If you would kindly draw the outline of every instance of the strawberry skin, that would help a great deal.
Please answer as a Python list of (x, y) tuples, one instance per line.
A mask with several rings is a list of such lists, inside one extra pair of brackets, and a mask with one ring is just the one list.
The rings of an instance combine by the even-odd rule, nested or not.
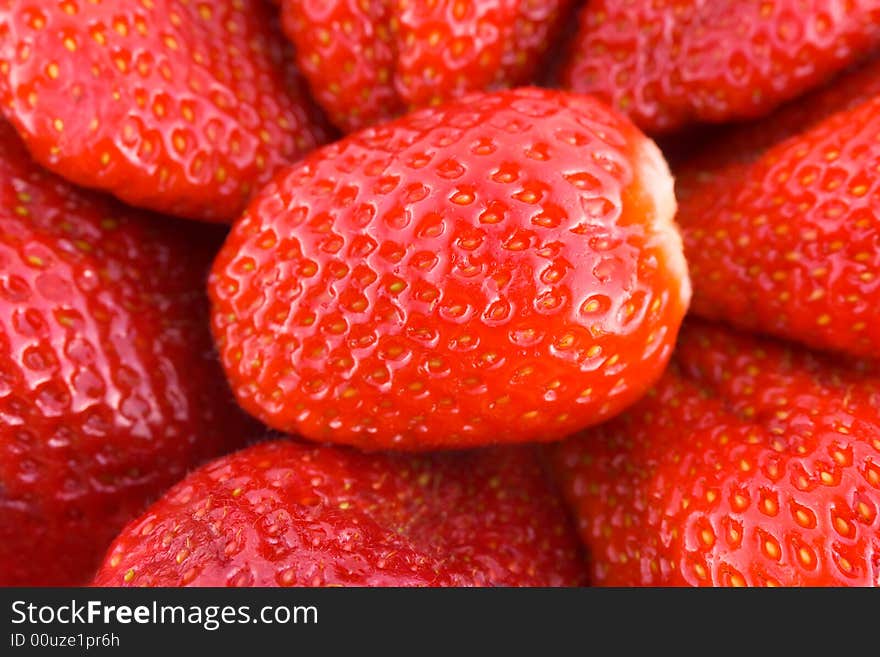
[(683, 228), (686, 252), (695, 283), (694, 312), (709, 319), (722, 319), (741, 327), (776, 335), (819, 348), (867, 356), (877, 355), (880, 344), (880, 219), (877, 200), (880, 189), (880, 145), (876, 138), (880, 125), (880, 65), (875, 62), (759, 123), (734, 130), (677, 172), (677, 193), (680, 203), (677, 219)]
[(581, 12), (579, 33), (563, 77), (565, 87), (581, 93), (595, 93), (626, 114), (650, 134), (674, 131), (693, 122), (719, 122), (763, 116), (788, 99), (795, 98), (880, 45), (880, 5), (874, 0), (776, 0), (766, 2), (734, 0), (679, 0), (675, 2), (590, 0)]
[(207, 300), (202, 289), (212, 254), (209, 243), (219, 244), (215, 230), (158, 217), (142, 216), (116, 202), (76, 189), (34, 164), (12, 129), (0, 124), (0, 585), (81, 585), (89, 580), (111, 540), (125, 523), (140, 514), (149, 500), (184, 475), (188, 467), (237, 445), (242, 429), (251, 423), (236, 409), (213, 350), (207, 324)]
[(253, 191), (267, 182), (278, 168), (295, 160), (324, 140), (324, 133), (283, 55), (285, 41), (272, 17), (274, 11), (260, 0), (143, 0), (120, 3), (107, 0), (35, 2), (29, 0), (1, 0), (0, 5), (0, 102), (37, 162), (77, 184), (110, 192), (128, 203), (189, 218), (211, 221), (230, 221), (240, 214)]
[(391, 4), (385, 0), (305, 0), (283, 0), (282, 5), (282, 25), (285, 34), (295, 46), (297, 65), (309, 84), (315, 99), (336, 126), (347, 132), (388, 120), (403, 112), (405, 105), (395, 86), (396, 52), (390, 26)]
[(559, 445), (552, 457), (590, 555), (592, 583), (611, 586), (880, 586), (880, 385), (877, 373), (839, 365), (796, 347), (736, 334), (714, 325), (686, 324), (672, 365), (654, 391), (621, 417)]
[(524, 88), (472, 96), (360, 132), (313, 153), (263, 190), (231, 232), (215, 262), (209, 283), (213, 331), (232, 387), (244, 408), (278, 431), (367, 448), (426, 449), (556, 439), (616, 414), (644, 393), (665, 367), (691, 292), (676, 226), (670, 176), (658, 149), (627, 120), (591, 98), (544, 90)]
[[(726, 167), (738, 164), (749, 164), (760, 158), (767, 150), (787, 139), (805, 132), (836, 112), (853, 109), (880, 94), (880, 57), (875, 56), (837, 76), (825, 84), (789, 103), (759, 120), (705, 129), (699, 140), (690, 150), (689, 156), (680, 158), (675, 167), (676, 179), (676, 194), (690, 195), (690, 186), (704, 182)], [(672, 150), (677, 143), (688, 140), (681, 135), (671, 135), (667, 145)], [(664, 156), (673, 164), (664, 147)]]
[(94, 581), (97, 586), (572, 586), (585, 584), (585, 568), (575, 533), (532, 448), (503, 448), (427, 456), (366, 454), (345, 448), (305, 445), (277, 439), (219, 459), (190, 475), (123, 530), (109, 551)]
[(282, 22), (285, 33), (296, 47), (297, 63), (310, 85), (315, 98), (338, 127), (348, 132), (390, 119), (407, 110), (437, 104), (470, 92), (531, 83), (572, 5), (573, 0), (442, 0), (435, 2), (411, 2), (407, 0), (282, 0)]

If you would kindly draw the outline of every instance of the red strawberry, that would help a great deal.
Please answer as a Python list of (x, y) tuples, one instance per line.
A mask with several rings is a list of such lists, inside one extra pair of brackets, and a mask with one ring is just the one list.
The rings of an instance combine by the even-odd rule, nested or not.
[(563, 443), (554, 453), (557, 469), (591, 555), (591, 575), (595, 584), (612, 586), (685, 585), (880, 586), (880, 378), (838, 364), (796, 348), (735, 334), (713, 326), (696, 324), (684, 327), (674, 363), (655, 390), (622, 417)]
[(213, 234), (158, 217), (145, 217), (104, 198), (81, 192), (35, 166), (9, 125), (0, 125), (0, 585), (82, 584), (90, 578), (114, 535), (154, 496), (182, 476), (195, 463), (235, 445), (246, 423), (234, 408), (211, 345), (203, 286), (212, 251), (202, 244)]
[(209, 287), (213, 303), (213, 330), (239, 403), (267, 424), (285, 432), (369, 448), (421, 449), (556, 439), (615, 414), (638, 398), (655, 381), (667, 361), (691, 292), (673, 216), (675, 206), (670, 177), (658, 149), (629, 122), (591, 98), (526, 88), (478, 95), (358, 133), (310, 155), (263, 190), (233, 230), (215, 262)]
[(874, 0), (772, 0), (680, 0), (675, 2), (591, 0), (582, 11), (580, 32), (564, 77), (565, 85), (574, 91), (599, 94), (650, 133), (670, 132), (694, 121), (717, 122), (761, 116), (826, 79), (880, 45), (880, 4)]
[[(880, 57), (874, 57), (843, 73), (809, 93), (785, 105), (762, 119), (720, 127), (704, 127), (702, 135), (691, 136), (695, 143), (688, 157), (683, 157), (676, 171), (677, 192), (686, 195), (690, 193), (689, 185), (703, 183), (725, 167), (737, 164), (749, 164), (760, 158), (770, 148), (787, 139), (801, 134), (836, 112), (852, 109), (880, 94)], [(671, 148), (683, 140), (681, 135), (671, 135), (665, 140)], [(665, 149), (664, 156), (670, 161)]]
[(213, 462), (179, 483), (141, 517), (127, 526), (113, 544), (94, 582), (100, 586), (570, 586), (583, 585), (585, 569), (576, 537), (531, 448), (512, 448), (425, 457), (361, 453), (343, 448), (307, 446), (287, 441), (271, 441)]
[[(738, 129), (718, 143), (710, 143), (705, 153), (679, 171), (677, 192), (681, 203), (677, 217), (684, 230), (686, 250), (696, 285), (694, 310), (697, 314), (797, 340), (812, 346), (870, 356), (877, 354), (880, 343), (880, 209), (877, 202), (880, 185), (880, 145), (875, 137), (880, 129), (880, 63), (875, 63), (757, 125)], [(822, 121), (838, 107), (843, 110)]]
[(527, 84), (539, 71), (546, 49), (554, 40), (573, 0), (442, 0), (435, 2), (410, 2), (406, 0), (282, 0), (284, 32), (296, 46), (297, 60), (316, 98), (335, 124), (347, 132), (392, 118), (407, 109), (439, 104), (471, 91)]
[(39, 3), (28, 0), (0, 0), (0, 99), (6, 112), (38, 162), (78, 184), (111, 192), (131, 204), (202, 220), (230, 221), (240, 213), (252, 192), (270, 179), (275, 170), (316, 146), (324, 138), (289, 68), (282, 60), (284, 40), (271, 20), (272, 10), (260, 0), (144, 0), (122, 3), (103, 0), (61, 0)]

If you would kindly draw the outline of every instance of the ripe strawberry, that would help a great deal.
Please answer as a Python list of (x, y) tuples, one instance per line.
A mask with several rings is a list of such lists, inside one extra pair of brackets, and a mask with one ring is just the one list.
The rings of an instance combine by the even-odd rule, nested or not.
[(281, 440), (264, 443), (218, 460), (190, 475), (123, 530), (109, 551), (94, 583), (100, 586), (570, 586), (583, 585), (585, 570), (575, 533), (532, 448), (508, 448), (424, 457), (361, 453), (345, 448), (310, 446)]
[(107, 199), (79, 191), (35, 165), (9, 125), (0, 124), (0, 585), (81, 584), (89, 580), (112, 538), (152, 497), (182, 476), (187, 468), (236, 444), (246, 421), (235, 408), (212, 349), (203, 285), (212, 252), (204, 243), (214, 232), (157, 217), (144, 217)]
[(678, 172), (679, 221), (684, 230), (686, 250), (696, 287), (693, 311), (702, 316), (793, 339), (815, 347), (869, 356), (876, 355), (880, 344), (880, 219), (876, 200), (880, 186), (880, 145), (875, 137), (880, 127), (880, 63), (876, 62), (762, 122), (733, 131)]
[(616, 414), (644, 393), (666, 364), (691, 291), (673, 216), (675, 207), (669, 174), (658, 148), (625, 119), (591, 98), (527, 88), (469, 97), (360, 132), (310, 155), (263, 190), (233, 229), (216, 260), (209, 283), (214, 334), (232, 387), (245, 409), (280, 431), (369, 448), (425, 449), (555, 439)]
[(651, 133), (670, 132), (694, 121), (717, 122), (761, 116), (830, 77), (880, 45), (880, 5), (874, 0), (850, 0), (844, 8), (839, 0), (778, 0), (763, 2), (752, 0), (684, 0), (675, 2), (591, 0), (581, 12), (581, 29), (564, 77), (565, 86), (580, 93), (596, 93), (630, 116), (641, 127)]
[(295, 160), (323, 140), (323, 129), (317, 124), (290, 67), (283, 62), (284, 39), (271, 19), (273, 10), (259, 0), (144, 0), (121, 3), (104, 0), (62, 0), (40, 3), (29, 0), (0, 0), (0, 97), (5, 112), (25, 140), (33, 156), (44, 166), (79, 184), (108, 191), (131, 204), (202, 220), (230, 221), (241, 213), (252, 191), (268, 181), (279, 167)]
[(530, 83), (539, 70), (546, 50), (554, 40), (573, 0), (444, 0), (429, 3), (391, 0), (282, 0), (284, 32), (295, 45), (298, 65), (310, 83), (314, 96), (336, 125), (347, 132), (390, 119), (408, 109), (438, 104), (468, 92)]
[(561, 444), (553, 457), (591, 557), (591, 575), (595, 584), (615, 586), (686, 585), (880, 586), (880, 384), (876, 366), (870, 375), (790, 346), (740, 335), (709, 325), (686, 325), (671, 367), (653, 392), (622, 417)]
[[(690, 185), (703, 183), (725, 167), (737, 164), (749, 164), (760, 158), (767, 150), (785, 140), (803, 133), (836, 112), (852, 109), (880, 94), (880, 57), (873, 57), (841, 74), (807, 94), (787, 104), (760, 120), (704, 129), (688, 158), (682, 158), (676, 169), (677, 193), (690, 194)], [(682, 140), (682, 135), (670, 135), (667, 141), (670, 148)], [(667, 152), (663, 149), (665, 158), (670, 161)]]

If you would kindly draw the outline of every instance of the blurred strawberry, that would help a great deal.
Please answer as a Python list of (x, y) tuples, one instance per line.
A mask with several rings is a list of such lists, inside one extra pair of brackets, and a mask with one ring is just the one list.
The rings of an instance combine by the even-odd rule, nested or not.
[(292, 162), (325, 139), (284, 55), (284, 40), (272, 18), (272, 10), (260, 0), (215, 0), (211, 1), (153, 0), (129, 3), (71, 0), (36, 3), (29, 0), (0, 0), (0, 97), (4, 110), (39, 163), (76, 183), (110, 192), (128, 203), (196, 219), (228, 222), (239, 214), (254, 190), (269, 180), (279, 166)]
[(563, 443), (553, 452), (557, 470), (591, 556), (591, 577), (597, 586), (880, 586), (880, 381), (876, 364), (866, 372), (851, 364), (847, 367), (788, 345), (736, 334), (712, 325), (689, 324), (684, 327), (672, 365), (654, 391), (620, 418)]
[(213, 329), (232, 387), (244, 408), (279, 431), (368, 448), (426, 449), (556, 439), (614, 415), (640, 397), (658, 377), (668, 359), (689, 300), (690, 286), (674, 216), (672, 182), (660, 151), (628, 121), (593, 99), (559, 92), (527, 89), (479, 94), (355, 134), (304, 159), (264, 189), (232, 231), (215, 262), (209, 286), (213, 304)]
[(83, 584), (91, 577), (111, 539), (147, 502), (201, 460), (236, 446), (247, 423), (232, 401), (213, 351), (207, 325), (207, 302), (203, 290), (208, 265), (219, 236), (215, 231), (157, 217), (142, 216), (107, 199), (79, 191), (35, 166), (9, 125), (0, 125), (0, 585), (52, 585)]
[(693, 122), (719, 122), (763, 116), (785, 101), (796, 97), (880, 46), (880, 4), (875, 0), (759, 0), (679, 0), (675, 2), (590, 0), (580, 15), (581, 30), (564, 77), (564, 85), (574, 91), (597, 94), (625, 113), (649, 133), (671, 132)]
[(548, 45), (553, 43), (572, 4), (572, 0), (441, 0), (429, 3), (398, 0), (282, 0), (284, 31), (296, 47), (298, 65), (310, 83), (314, 96), (335, 124), (347, 132), (393, 118), (406, 110), (436, 104), (469, 92), (530, 83), (540, 70)]
[(719, 140), (708, 144), (702, 153), (677, 171), (677, 193), (680, 203), (677, 219), (684, 230), (687, 255), (695, 283), (694, 312), (707, 318), (722, 319), (742, 327), (786, 337), (819, 348), (872, 356), (880, 349), (880, 207), (880, 143), (876, 138), (880, 125), (880, 61), (875, 61), (758, 123), (737, 128)]
[(275, 440), (214, 461), (177, 485), (118, 536), (94, 582), (100, 586), (574, 586), (585, 583), (585, 570), (575, 533), (532, 448), (513, 448), (423, 457), (361, 453), (351, 450)]
[[(729, 166), (737, 164), (749, 164), (760, 158), (766, 151), (783, 141), (806, 131), (836, 112), (852, 109), (880, 94), (880, 57), (873, 57), (868, 60), (852, 67), (809, 93), (787, 104), (760, 120), (743, 122), (720, 127), (704, 126), (694, 142), (690, 157), (682, 159), (680, 165), (675, 168), (677, 193), (688, 196), (691, 186), (704, 182)], [(672, 148), (682, 135), (669, 135), (664, 141)]]

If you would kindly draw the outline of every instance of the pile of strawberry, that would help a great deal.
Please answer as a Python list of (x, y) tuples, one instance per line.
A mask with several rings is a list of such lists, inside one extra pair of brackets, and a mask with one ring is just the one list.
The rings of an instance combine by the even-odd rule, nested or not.
[(424, 0), (0, 0), (0, 481), (0, 585), (199, 586), (679, 586), (880, 586), (880, 0), (789, 0)]

